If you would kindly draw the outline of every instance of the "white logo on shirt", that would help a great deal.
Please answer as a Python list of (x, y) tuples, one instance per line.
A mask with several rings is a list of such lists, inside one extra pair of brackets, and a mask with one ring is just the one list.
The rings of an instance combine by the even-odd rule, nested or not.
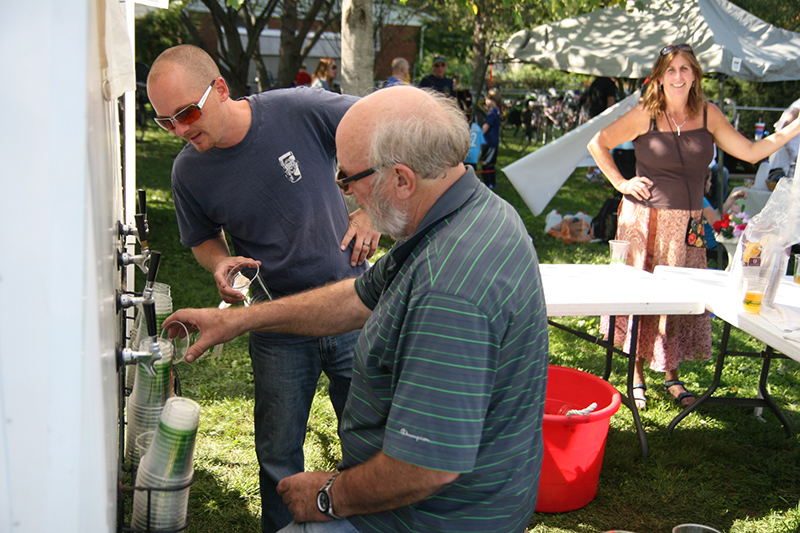
[(417, 442), (421, 441), (425, 442), (429, 442), (431, 441), (427, 438), (420, 436), (414, 435), (408, 432), (405, 428), (401, 428), (400, 433), (402, 435), (411, 438), (415, 439)]
[(292, 151), (289, 151), (278, 158), (281, 165), (288, 180), (292, 183), (294, 183), (301, 179), (302, 177), (298, 162)]

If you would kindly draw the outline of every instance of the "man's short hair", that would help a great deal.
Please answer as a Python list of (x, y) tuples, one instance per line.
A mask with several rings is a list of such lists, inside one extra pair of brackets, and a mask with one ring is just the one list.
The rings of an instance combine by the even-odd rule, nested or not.
[(181, 66), (197, 85), (207, 85), (221, 76), (218, 66), (210, 55), (201, 48), (193, 45), (179, 45), (167, 49), (158, 56), (151, 67), (148, 79), (148, 84), (170, 70), (169, 63)]
[(431, 89), (417, 89), (422, 90), (431, 96), (433, 100), (427, 99), (416, 109), (404, 115), (400, 115), (377, 123), (372, 133), (368, 161), (371, 166), (376, 167), (391, 162), (403, 163), (425, 178), (439, 178), (452, 168), (465, 160), (469, 149), (469, 128), (463, 113), (457, 104), (456, 100)]

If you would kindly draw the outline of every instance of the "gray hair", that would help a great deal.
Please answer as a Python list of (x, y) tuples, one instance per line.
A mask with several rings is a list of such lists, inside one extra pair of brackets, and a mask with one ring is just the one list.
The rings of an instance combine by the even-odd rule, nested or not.
[(425, 90), (433, 99), (427, 99), (416, 108), (408, 110), (407, 115), (398, 114), (377, 123), (372, 132), (368, 162), (374, 169), (390, 163), (403, 163), (427, 180), (444, 176), (450, 169), (465, 161), (469, 148), (469, 129), (464, 115), (454, 99), (432, 90)]

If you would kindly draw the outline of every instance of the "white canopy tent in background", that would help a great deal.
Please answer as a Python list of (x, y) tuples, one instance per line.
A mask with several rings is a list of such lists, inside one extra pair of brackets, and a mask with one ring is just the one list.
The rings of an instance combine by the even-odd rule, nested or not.
[(646, 9), (627, 12), (618, 8), (608, 8), (516, 33), (503, 44), (510, 57), (549, 68), (590, 75), (629, 78), (647, 78), (661, 48), (672, 43), (690, 43), (705, 73), (718, 73), (744, 80), (770, 82), (800, 79), (800, 34), (777, 28), (725, 0), (651, 0)]
[[(575, 73), (622, 78), (646, 78), (661, 48), (672, 43), (690, 43), (705, 72), (747, 80), (768, 82), (800, 79), (800, 34), (775, 27), (725, 0), (652, 0), (644, 10), (634, 10), (629, 13), (618, 8), (604, 9), (516, 33), (503, 45), (510, 57), (541, 66)], [(599, 116), (587, 123), (579, 135), (577, 130), (558, 139), (557, 159), (539, 150), (502, 169), (523, 196), (534, 200), (534, 205), (528, 204), (536, 216), (540, 213), (587, 153), (586, 142), (610, 121), (606, 115), (602, 122)], [(571, 168), (564, 164), (563, 156), (581, 154)]]

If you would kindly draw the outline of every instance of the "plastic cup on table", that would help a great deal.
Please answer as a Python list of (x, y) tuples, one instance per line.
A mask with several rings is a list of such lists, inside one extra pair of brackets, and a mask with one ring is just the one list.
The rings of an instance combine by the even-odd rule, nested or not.
[(609, 240), (610, 254), (610, 263), (613, 265), (624, 265), (626, 264), (629, 247), (629, 241), (621, 240)]
[(761, 306), (768, 280), (767, 278), (755, 277), (753, 278), (745, 278), (742, 283), (743, 287), (743, 293), (742, 297), (744, 310), (748, 313), (755, 314), (760, 313)]
[(793, 277), (794, 283), (800, 284), (800, 254), (794, 254), (794, 275)]

